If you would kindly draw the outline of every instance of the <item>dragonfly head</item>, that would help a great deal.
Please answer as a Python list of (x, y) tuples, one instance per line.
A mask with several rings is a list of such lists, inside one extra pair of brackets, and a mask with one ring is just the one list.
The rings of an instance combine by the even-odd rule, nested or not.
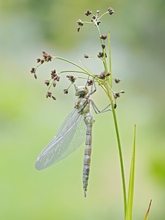
[(75, 85), (75, 91), (76, 89), (75, 96), (77, 96), (84, 97), (87, 93), (88, 95), (88, 91), (87, 87), (83, 86), (78, 86), (76, 87)]

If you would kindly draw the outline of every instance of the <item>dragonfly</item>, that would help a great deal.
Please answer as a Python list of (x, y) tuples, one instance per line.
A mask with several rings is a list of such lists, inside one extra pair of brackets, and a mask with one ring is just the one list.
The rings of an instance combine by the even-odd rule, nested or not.
[(81, 146), (85, 142), (84, 158), (83, 175), (83, 179), (82, 177), (83, 184), (84, 196), (86, 197), (88, 183), (90, 168), (91, 159), (92, 145), (92, 127), (95, 121), (94, 117), (92, 113), (92, 106), (96, 113), (101, 113), (107, 111), (108, 106), (101, 111), (98, 109), (94, 102), (90, 97), (96, 91), (96, 87), (90, 91), (88, 90), (87, 86), (78, 86), (74, 85), (75, 87), (75, 96), (78, 96), (77, 100), (76, 100), (74, 108), (66, 118), (57, 133), (47, 146), (43, 150), (39, 155), (36, 161), (35, 167), (38, 171), (46, 168), (60, 161), (65, 158)]

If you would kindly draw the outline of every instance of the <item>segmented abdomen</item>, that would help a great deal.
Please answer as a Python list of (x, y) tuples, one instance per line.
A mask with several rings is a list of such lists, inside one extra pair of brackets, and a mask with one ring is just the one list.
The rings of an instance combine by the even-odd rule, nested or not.
[(84, 153), (84, 161), (83, 176), (83, 182), (84, 196), (86, 197), (87, 188), (88, 184), (89, 173), (90, 169), (91, 156), (92, 146), (92, 123), (88, 123), (88, 125), (86, 122), (87, 127), (86, 136), (86, 145)]

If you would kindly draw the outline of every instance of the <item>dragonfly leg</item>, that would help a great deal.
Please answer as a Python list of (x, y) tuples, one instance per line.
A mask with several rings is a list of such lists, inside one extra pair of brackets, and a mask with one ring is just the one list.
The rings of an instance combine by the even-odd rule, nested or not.
[(91, 102), (91, 103), (94, 110), (96, 114), (99, 114), (104, 113), (108, 111), (111, 111), (111, 109), (108, 109), (111, 104), (110, 104), (102, 110), (100, 111), (96, 105), (93, 101), (92, 99)]

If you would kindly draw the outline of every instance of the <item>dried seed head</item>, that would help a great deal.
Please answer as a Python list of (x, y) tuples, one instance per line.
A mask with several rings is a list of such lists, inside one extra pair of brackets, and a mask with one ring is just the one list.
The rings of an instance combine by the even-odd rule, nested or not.
[(83, 26), (84, 24), (80, 18), (79, 20), (78, 18), (77, 23), (79, 26)]
[(39, 58), (37, 58), (37, 63), (40, 63), (41, 61), (41, 59)]
[(36, 72), (36, 68), (32, 67), (34, 68), (31, 68), (31, 71), (30, 71), (32, 74)]
[(94, 76), (100, 79), (106, 79), (104, 78), (111, 75), (111, 73), (109, 72), (106, 73), (105, 71), (101, 73), (102, 74), (96, 75)]
[(63, 92), (64, 90), (64, 94), (68, 94), (68, 89), (64, 89)]
[(46, 61), (46, 59), (48, 55), (47, 53), (43, 51), (43, 54), (42, 55), (45, 61)]
[(71, 75), (67, 75), (66, 77), (73, 83), (75, 82), (76, 78), (75, 77)]
[(102, 58), (104, 55), (104, 53), (103, 52), (99, 52), (98, 56), (97, 54), (98, 58)]
[(103, 58), (104, 56), (107, 57), (107, 54), (103, 52), (99, 52), (98, 56), (97, 54), (98, 58)]
[(53, 87), (56, 87), (56, 82), (54, 80), (53, 85)]
[(120, 93), (114, 93), (114, 98), (116, 99), (120, 97)]
[(94, 16), (93, 14), (91, 22), (92, 21), (96, 19), (96, 18), (95, 14)]
[(100, 25), (101, 21), (99, 19), (97, 22), (98, 27)]
[(109, 9), (108, 7), (108, 11), (110, 15), (114, 14), (115, 11), (114, 10), (111, 6)]
[(46, 99), (47, 98), (52, 96), (52, 92), (48, 91), (46, 95)]
[(80, 27), (78, 27), (77, 30), (78, 33), (80, 31)]
[(103, 44), (101, 45), (103, 49), (105, 48), (105, 44)]
[(56, 70), (55, 69), (51, 71), (51, 74), (55, 74), (56, 72)]
[(48, 62), (52, 60), (52, 56), (50, 55), (48, 55), (46, 61)]
[(85, 12), (86, 17), (87, 16), (88, 16), (92, 14), (92, 11), (88, 10)]
[(120, 83), (121, 80), (116, 78), (114, 79), (115, 83)]
[(101, 10), (97, 10), (96, 12), (98, 16), (100, 12), (100, 11)]
[(37, 75), (35, 74), (34, 73), (34, 78), (37, 79)]
[(105, 79), (106, 75), (105, 72), (102, 72), (99, 76), (98, 78), (103, 79)]
[(107, 38), (107, 35), (105, 34), (103, 34), (99, 37), (104, 40)]
[(90, 57), (86, 54), (84, 54), (84, 58), (88, 58)]
[(56, 97), (54, 96), (51, 97), (53, 98), (51, 99), (56, 100)]
[(44, 59), (41, 59), (40, 62), (42, 65), (44, 63)]
[(56, 71), (57, 70), (52, 70), (51, 73), (51, 77), (52, 79), (57, 76)]
[(54, 79), (55, 77), (55, 75), (51, 75), (51, 79)]
[(105, 79), (106, 75), (106, 72), (105, 71), (101, 73), (98, 78), (103, 79)]
[(57, 74), (54, 78), (54, 80), (59, 82), (60, 78)]
[(44, 82), (48, 87), (50, 83), (49, 80), (45, 80)]
[(112, 73), (108, 72), (107, 71), (106, 76), (110, 76), (111, 74)]
[(52, 60), (52, 56), (48, 54), (44, 51), (42, 51), (42, 56), (43, 54), (44, 61), (48, 62)]

